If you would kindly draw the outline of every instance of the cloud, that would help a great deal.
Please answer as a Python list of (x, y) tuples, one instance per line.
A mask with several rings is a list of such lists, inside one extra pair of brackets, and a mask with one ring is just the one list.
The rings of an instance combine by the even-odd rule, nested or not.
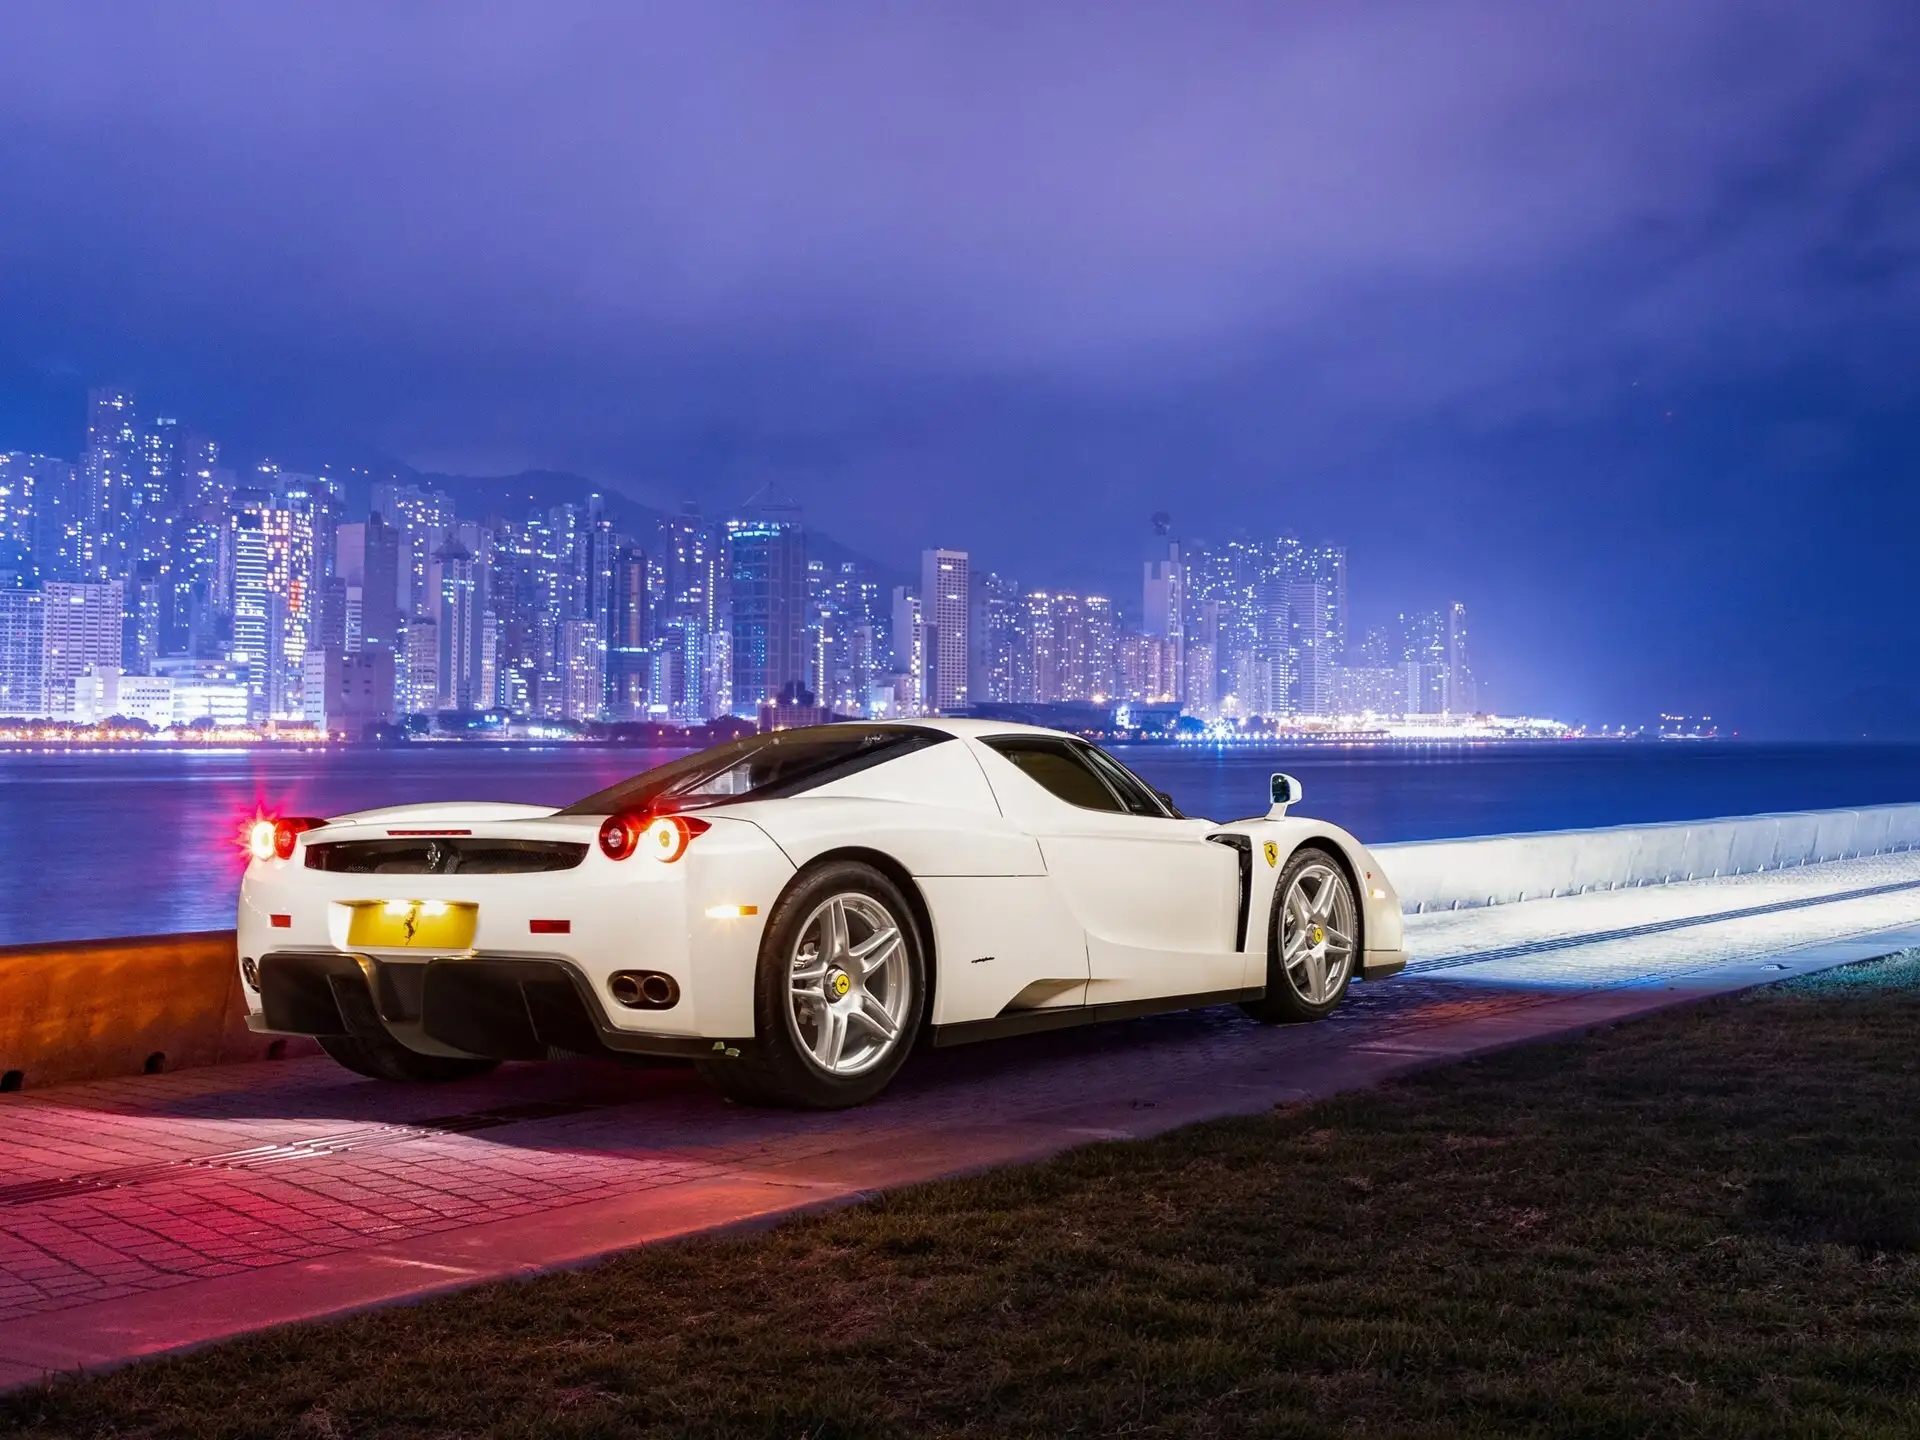
[[(428, 466), (573, 465), (663, 499), (694, 492), (722, 505), (768, 477), (796, 480), (836, 532), (898, 554), (939, 535), (1034, 575), (1126, 557), (1145, 513), (1170, 506), (1193, 528), (1315, 528), (1352, 540), (1394, 605), (1441, 587), (1502, 610), (1477, 630), (1578, 702), (1677, 688), (1706, 648), (1735, 668), (1775, 663), (1717, 617), (1731, 586), (1774, 648), (1804, 620), (1787, 590), (1720, 556), (1775, 554), (1815, 490), (1852, 497), (1834, 545), (1880, 543), (1902, 443), (1882, 422), (1913, 399), (1920, 211), (1920, 101), (1910, 75), (1920, 15), (1910, 4), (1663, 3), (1346, 5), (386, 4), (124, 6), (69, 0), (0, 16), (0, 365), (34, 398), (122, 377), (248, 448), (384, 450)], [(1702, 575), (1688, 601), (1619, 592), (1619, 576)], [(1594, 689), (1555, 634), (1615, 636)], [(1610, 523), (1607, 503), (1660, 522)], [(1739, 487), (1767, 502), (1725, 513)]]

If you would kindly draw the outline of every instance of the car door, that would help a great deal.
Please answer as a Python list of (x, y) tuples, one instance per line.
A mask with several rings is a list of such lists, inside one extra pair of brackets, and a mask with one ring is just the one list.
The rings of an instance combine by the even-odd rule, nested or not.
[(1083, 742), (1045, 735), (1020, 734), (984, 738), (982, 762), (1005, 814), (1036, 839), (1048, 872), (1088, 937), (1088, 1005), (1238, 990), (1245, 966), (1235, 943), (1240, 859), (1232, 848), (1209, 842), (1211, 823), (1179, 817), (1118, 763)]

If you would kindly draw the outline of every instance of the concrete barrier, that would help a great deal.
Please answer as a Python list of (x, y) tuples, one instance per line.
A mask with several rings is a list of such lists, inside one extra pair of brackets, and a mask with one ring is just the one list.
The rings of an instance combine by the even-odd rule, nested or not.
[[(0, 948), (0, 1090), (317, 1051), (311, 1041), (257, 1036), (246, 1029), (232, 931)], [(1765, 870), (1920, 847), (1920, 804), (1375, 846), (1410, 914)]]
[(1399, 891), (1406, 913), (1420, 913), (1771, 870), (1859, 856), (1920, 848), (1920, 804), (1847, 810), (1796, 812), (1639, 826), (1560, 831), (1380, 845), (1373, 848)]
[(313, 1051), (317, 1048), (305, 1040), (274, 1041), (246, 1030), (232, 931), (113, 940), (33, 945), (0, 949), (0, 1088), (14, 1089)]

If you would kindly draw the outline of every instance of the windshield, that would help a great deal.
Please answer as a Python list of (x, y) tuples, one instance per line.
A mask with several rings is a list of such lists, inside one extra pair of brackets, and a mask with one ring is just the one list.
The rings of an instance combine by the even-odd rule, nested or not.
[(653, 809), (685, 810), (747, 798), (773, 798), (800, 793), (891, 759), (953, 738), (944, 732), (900, 725), (834, 724), (745, 737), (647, 771), (581, 800), (559, 812), (564, 815), (602, 815)]

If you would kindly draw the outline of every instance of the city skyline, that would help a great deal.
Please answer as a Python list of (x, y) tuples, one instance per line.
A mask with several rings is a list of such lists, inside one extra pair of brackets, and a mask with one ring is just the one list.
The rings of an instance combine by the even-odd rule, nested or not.
[(963, 712), (983, 706), (1075, 707), (1079, 725), (1171, 731), (1178, 724), (1230, 730), (1281, 718), (1311, 724), (1342, 715), (1471, 717), (1479, 707), (1459, 601), (1444, 643), (1442, 611), (1400, 617), (1394, 637), (1377, 625), (1350, 648), (1346, 549), (1285, 536), (1220, 542), (1170, 539), (1171, 517), (1156, 513), (1136, 605), (1094, 591), (1020, 582), (953, 548), (925, 548), (918, 583), (892, 583), (885, 566), (864, 558), (810, 558), (801, 508), (768, 489), (727, 515), (613, 516), (602, 493), (520, 514), (399, 479), (224, 467), (218, 442), (110, 386), (92, 390), (79, 460), (0, 451), (0, 714), (87, 722), (119, 714), (154, 724), (308, 722), (357, 739), (412, 716), (499, 714), (576, 724), (646, 721), (692, 726), (728, 716), (764, 723)]
[(64, 453), (90, 384), (161, 398), (249, 459), (493, 477), (541, 467), (590, 477), (669, 514), (687, 497), (716, 514), (767, 486), (800, 499), (847, 547), (913, 568), (927, 544), (963, 550), (1019, 577), (1130, 596), (1143, 516), (1173, 511), (1182, 534), (1339, 537), (1365, 562), (1365, 621), (1462, 600), (1481, 648), (1540, 710), (1610, 723), (1709, 710), (1762, 737), (1920, 736), (1920, 614), (1904, 601), (1920, 444), (1920, 204), (1911, 185), (1920, 110), (1904, 59), (1920, 47), (1920, 11), (1888, 0), (1761, 11), (1726, 0), (1530, 10), (1457, 0), (1378, 13), (1293, 7), (842, 7), (802, 17), (759, 1), (655, 13), (586, 0), (557, 12), (375, 7), (352, 20), (277, 10), (237, 26), (194, 6), (148, 10), (77, 0), (12, 16), (0, 77), (0, 435), (25, 452)]

